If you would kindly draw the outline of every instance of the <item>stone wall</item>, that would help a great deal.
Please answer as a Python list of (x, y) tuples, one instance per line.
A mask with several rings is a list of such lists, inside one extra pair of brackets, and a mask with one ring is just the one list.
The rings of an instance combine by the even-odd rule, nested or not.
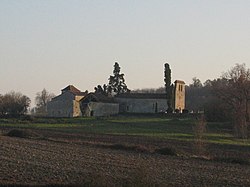
[(91, 102), (87, 104), (86, 110), (84, 116), (108, 116), (118, 114), (119, 110), (119, 104), (117, 103), (107, 103), (95, 102)]
[(132, 113), (152, 113), (165, 112), (167, 108), (167, 103), (166, 99), (149, 99), (131, 98), (116, 98), (115, 100), (120, 104), (120, 108), (119, 111), (123, 113), (125, 112)]
[(81, 113), (80, 106), (79, 102), (74, 100), (75, 99), (75, 95), (69, 92), (66, 92), (56, 97), (49, 102), (48, 101), (47, 108), (48, 116), (51, 117), (76, 117), (81, 116)]
[(78, 101), (79, 101), (83, 98), (85, 97), (83, 96), (75, 96), (75, 100)]
[(80, 107), (80, 102), (75, 100), (73, 102), (73, 112), (72, 117), (78, 117), (82, 116), (81, 110)]

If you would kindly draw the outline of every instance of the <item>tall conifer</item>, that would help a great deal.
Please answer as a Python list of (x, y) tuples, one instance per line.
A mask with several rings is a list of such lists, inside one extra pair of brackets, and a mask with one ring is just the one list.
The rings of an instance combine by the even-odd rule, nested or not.
[(172, 113), (173, 112), (172, 103), (173, 97), (172, 99), (173, 91), (173, 85), (171, 83), (171, 71), (170, 67), (168, 63), (165, 63), (164, 67), (165, 67), (164, 73), (164, 77), (165, 87), (167, 98), (167, 103), (168, 107), (167, 111), (168, 113)]
[(114, 65), (113, 76), (111, 75), (109, 79), (109, 83), (107, 89), (108, 93), (111, 94), (118, 95), (122, 93), (130, 92), (130, 91), (125, 83), (124, 74), (122, 74), (120, 73), (120, 69), (121, 69), (117, 61)]

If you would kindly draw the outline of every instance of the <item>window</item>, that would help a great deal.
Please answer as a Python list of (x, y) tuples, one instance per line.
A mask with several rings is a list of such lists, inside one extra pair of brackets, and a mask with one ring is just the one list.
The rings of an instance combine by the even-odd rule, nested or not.
[(156, 101), (155, 106), (155, 113), (159, 112), (158, 111), (158, 103)]
[(129, 111), (129, 106), (128, 107), (127, 105), (126, 110)]
[(183, 89), (183, 85), (179, 85), (179, 91), (181, 91), (182, 93)]

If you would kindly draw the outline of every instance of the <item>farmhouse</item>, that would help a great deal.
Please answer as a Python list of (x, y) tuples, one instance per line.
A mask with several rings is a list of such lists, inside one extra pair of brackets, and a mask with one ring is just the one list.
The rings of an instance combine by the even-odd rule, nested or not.
[[(104, 95), (100, 93), (92, 93), (82, 92), (76, 88), (72, 84), (63, 89), (61, 94), (50, 101), (47, 106), (48, 116), (51, 117), (69, 117), (92, 116), (107, 116), (114, 115), (120, 113), (155, 113), (164, 112), (168, 109), (166, 97), (167, 98), (166, 94), (142, 93), (124, 93), (114, 97)], [(185, 84), (183, 81), (177, 80), (174, 83), (173, 96), (173, 105), (174, 109), (181, 111), (185, 108)]]
[(76, 88), (72, 85), (70, 85), (65, 88), (61, 90), (61, 94), (60, 95), (53, 98), (47, 105), (47, 112), (49, 117), (77, 117), (82, 116), (80, 108), (80, 102), (79, 102), (86, 94), (87, 96), (87, 92), (82, 92)]

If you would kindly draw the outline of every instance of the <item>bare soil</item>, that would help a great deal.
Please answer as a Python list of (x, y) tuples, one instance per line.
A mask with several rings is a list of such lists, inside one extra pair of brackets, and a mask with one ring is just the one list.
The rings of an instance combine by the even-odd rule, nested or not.
[[(208, 158), (221, 157), (250, 158), (250, 152), (249, 147), (239, 146), (212, 145), (206, 145), (206, 155), (208, 159), (195, 157), (195, 150), (191, 142), (185, 142), (170, 140), (163, 140), (134, 136), (123, 136), (88, 134), (77, 134), (62, 132), (54, 130), (37, 130), (31, 129), (33, 136), (29, 137), (11, 137), (6, 135), (10, 129), (1, 129), (0, 142), (0, 185), (19, 185), (42, 186), (51, 185), (58, 186), (62, 185), (89, 186), (250, 186), (250, 165), (215, 161)], [(166, 147), (175, 149), (179, 156), (174, 156), (158, 154), (153, 150)], [(135, 146), (135, 149), (124, 149), (127, 147)], [(127, 145), (122, 147), (110, 145)]]

